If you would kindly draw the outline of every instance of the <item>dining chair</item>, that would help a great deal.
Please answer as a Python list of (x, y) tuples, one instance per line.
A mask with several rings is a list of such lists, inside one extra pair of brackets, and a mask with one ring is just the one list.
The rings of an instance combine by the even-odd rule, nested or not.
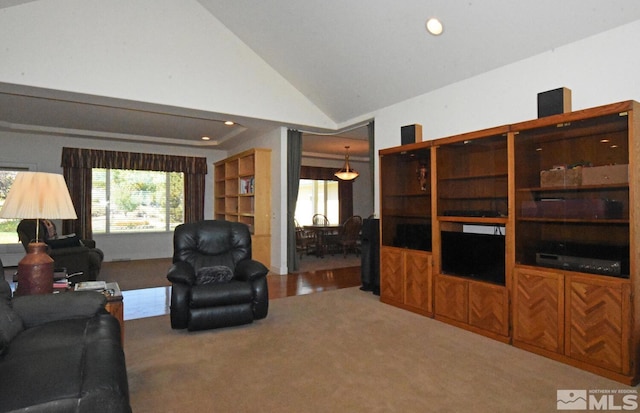
[(347, 219), (340, 229), (339, 235), (329, 238), (329, 242), (342, 251), (345, 258), (348, 250), (352, 250), (358, 257), (360, 252), (360, 235), (363, 222), (361, 216), (355, 215)]
[(325, 215), (321, 214), (315, 214), (312, 219), (313, 225), (330, 225), (330, 223), (328, 219)]
[(296, 240), (296, 250), (300, 255), (300, 260), (305, 253), (309, 255), (316, 252), (316, 246), (317, 242), (316, 235), (314, 231), (305, 230), (298, 222), (298, 221), (294, 219)]

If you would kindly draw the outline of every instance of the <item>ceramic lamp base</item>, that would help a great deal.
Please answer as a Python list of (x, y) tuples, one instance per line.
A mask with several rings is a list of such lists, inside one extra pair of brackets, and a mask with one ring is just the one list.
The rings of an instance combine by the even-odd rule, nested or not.
[(16, 295), (49, 294), (53, 292), (53, 283), (54, 261), (46, 252), (48, 247), (45, 243), (39, 242), (28, 244), (27, 250), (27, 254), (18, 264), (18, 285), (16, 291)]

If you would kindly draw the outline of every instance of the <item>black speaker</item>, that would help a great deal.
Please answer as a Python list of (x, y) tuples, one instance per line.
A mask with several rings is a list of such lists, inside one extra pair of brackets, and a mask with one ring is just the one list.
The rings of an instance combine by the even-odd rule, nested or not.
[(422, 140), (422, 125), (418, 124), (413, 125), (401, 126), (401, 144), (404, 145), (423, 141)]
[(361, 234), (361, 278), (362, 286), (359, 288), (364, 291), (371, 291), (376, 295), (380, 295), (380, 240), (379, 219), (369, 218), (363, 220), (363, 224)]
[(571, 90), (567, 88), (560, 88), (544, 92), (538, 93), (537, 97), (538, 109), (538, 118), (559, 114), (571, 112)]

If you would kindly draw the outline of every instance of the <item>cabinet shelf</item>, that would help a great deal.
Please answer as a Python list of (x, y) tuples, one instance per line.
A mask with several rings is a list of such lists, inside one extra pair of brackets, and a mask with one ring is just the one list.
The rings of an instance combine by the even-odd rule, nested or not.
[(628, 225), (630, 221), (627, 219), (588, 219), (566, 218), (555, 218), (523, 217), (519, 217), (516, 221), (527, 222), (554, 223), (558, 223), (563, 224), (567, 223), (578, 224), (583, 224), (614, 225)]
[(420, 193), (405, 193), (391, 194), (385, 193), (383, 196), (386, 198), (429, 198), (430, 200), (431, 194), (430, 192), (422, 192)]
[(479, 132), (468, 136), (462, 136), (440, 139), (434, 144), (436, 161), (435, 180), (437, 185), (435, 189), (438, 215), (441, 217), (448, 216), (468, 218), (488, 218), (488, 213), (492, 218), (506, 216), (508, 209), (508, 166), (507, 133), (508, 129), (503, 127)]
[(460, 200), (503, 200), (505, 203), (508, 199), (508, 195), (500, 196), (492, 196), (488, 195), (486, 196), (441, 196), (438, 198), (442, 201), (444, 201), (453, 200), (451, 201)]
[(413, 150), (380, 150), (381, 181), (381, 245), (386, 246), (405, 246), (423, 250), (431, 249), (431, 177), (430, 173), (431, 163), (431, 149), (429, 141), (412, 146)]
[(461, 180), (465, 181), (474, 180), (481, 180), (502, 178), (506, 179), (509, 175), (505, 173), (489, 173), (487, 174), (478, 175), (456, 176), (451, 176), (439, 177), (438, 180), (442, 182), (445, 181), (457, 181)]
[(577, 186), (555, 187), (540, 187), (518, 188), (517, 191), (520, 192), (535, 192), (533, 193), (542, 192), (577, 192), (600, 191), (610, 191), (624, 189), (628, 189), (630, 185), (626, 184), (609, 184), (605, 185), (583, 185)]
[(475, 217), (453, 216), (438, 216), (438, 221), (443, 222), (467, 223), (470, 224), (489, 224), (506, 225), (508, 221), (508, 217)]
[(388, 217), (405, 218), (414, 218), (421, 219), (426, 221), (430, 221), (431, 220), (431, 216), (427, 216), (423, 214), (413, 214), (398, 212), (386, 212), (385, 210), (384, 215)]

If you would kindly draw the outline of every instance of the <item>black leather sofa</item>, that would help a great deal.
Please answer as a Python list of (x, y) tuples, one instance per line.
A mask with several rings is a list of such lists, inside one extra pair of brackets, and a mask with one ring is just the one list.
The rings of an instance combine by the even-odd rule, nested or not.
[(183, 224), (176, 227), (174, 233), (174, 247), (173, 264), (166, 277), (172, 282), (170, 317), (172, 329), (202, 330), (246, 324), (266, 317), (268, 312), (268, 288), (266, 278), (268, 270), (263, 264), (251, 258), (251, 236), (247, 225), (241, 223), (218, 220), (206, 220), (198, 222)]
[(0, 279), (0, 412), (65, 412), (88, 413), (131, 412), (124, 352), (120, 340), (120, 330), (118, 321), (104, 310), (106, 299), (102, 294), (95, 292), (72, 292), (55, 294), (12, 297), (9, 285), (4, 279)]

